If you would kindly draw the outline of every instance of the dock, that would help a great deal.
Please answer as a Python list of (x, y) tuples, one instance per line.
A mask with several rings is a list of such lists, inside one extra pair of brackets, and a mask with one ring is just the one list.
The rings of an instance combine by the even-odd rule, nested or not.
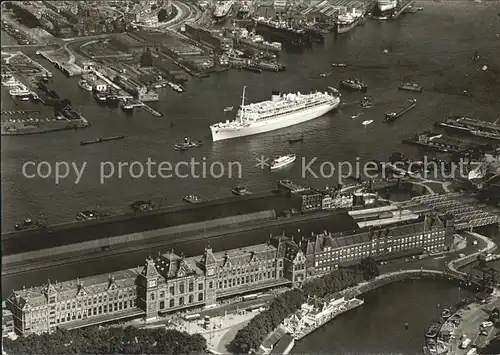
[(142, 108), (143, 106), (144, 110), (150, 113), (156, 117), (162, 117), (163, 115), (163, 114), (155, 110), (147, 104), (143, 103)]
[(42, 51), (37, 51), (37, 55), (38, 54), (48, 61), (65, 74), (70, 77), (79, 75), (83, 74), (83, 69), (77, 65), (73, 63), (67, 62), (58, 61), (58, 60), (52, 58), (49, 53)]
[(396, 19), (403, 13), (414, 4), (414, 0), (404, 0), (400, 2), (394, 11), (391, 17), (392, 19)]

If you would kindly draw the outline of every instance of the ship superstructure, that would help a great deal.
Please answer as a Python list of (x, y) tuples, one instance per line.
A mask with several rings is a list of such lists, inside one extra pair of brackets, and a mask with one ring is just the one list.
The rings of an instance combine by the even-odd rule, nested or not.
[(381, 13), (384, 13), (389, 12), (395, 9), (396, 8), (398, 4), (398, 0), (378, 0), (377, 5)]
[(220, 122), (210, 126), (212, 134), (213, 141), (217, 141), (262, 133), (283, 128), (305, 122), (319, 117), (336, 108), (340, 102), (340, 98), (334, 94), (317, 92), (313, 92), (308, 94), (294, 93), (282, 94), (278, 91), (273, 91), (271, 100), (245, 105), (245, 96), (246, 88), (244, 86), (241, 107), (237, 114), (237, 118), (233, 121)]
[(217, 19), (222, 19), (226, 17), (229, 13), (234, 5), (234, 1), (228, 0), (230, 1), (219, 1), (216, 3), (214, 12), (213, 16)]

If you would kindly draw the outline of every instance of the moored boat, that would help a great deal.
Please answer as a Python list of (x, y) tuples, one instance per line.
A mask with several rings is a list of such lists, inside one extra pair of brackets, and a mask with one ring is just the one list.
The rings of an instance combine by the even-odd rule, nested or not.
[(34, 229), (41, 228), (45, 226), (45, 224), (39, 221), (34, 220), (30, 218), (26, 218), (25, 220), (19, 223), (16, 223), (14, 226), (17, 231), (30, 229)]
[(92, 89), (92, 85), (87, 81), (88, 80), (82, 79), (78, 81), (78, 86), (83, 89), (87, 91), (91, 92), (93, 88)]

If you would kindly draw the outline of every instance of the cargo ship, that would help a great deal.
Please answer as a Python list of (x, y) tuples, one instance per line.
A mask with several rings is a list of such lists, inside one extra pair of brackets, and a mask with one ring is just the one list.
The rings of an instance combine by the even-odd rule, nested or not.
[(278, 20), (266, 20), (260, 19), (256, 21), (255, 27), (255, 31), (260, 34), (264, 36), (269, 36), (272, 40), (276, 40), (297, 46), (302, 46), (311, 45), (312, 41), (309, 33), (302, 29), (295, 29), (289, 25), (288, 21)]
[(263, 37), (259, 35), (253, 35), (251, 34), (247, 37), (241, 37), (236, 40), (238, 44), (246, 45), (253, 48), (264, 51), (276, 52), (280, 52), (282, 48), (282, 44), (279, 42), (269, 42), (265, 41)]
[(241, 106), (234, 121), (219, 122), (210, 126), (213, 141), (216, 141), (258, 134), (276, 130), (305, 122), (319, 117), (329, 112), (337, 107), (340, 103), (340, 98), (332, 93), (313, 92), (308, 94), (292, 93), (283, 95), (278, 91), (272, 91), (271, 100), (245, 105), (245, 96), (246, 88), (244, 86)]
[(408, 105), (398, 111), (389, 112), (385, 114), (386, 123), (387, 122), (393, 122), (397, 119), (404, 115), (407, 112), (414, 108), (416, 105), (417, 100), (415, 99), (410, 99)]
[(335, 21), (336, 25), (336, 34), (342, 34), (346, 33), (350, 31), (359, 24), (363, 21), (363, 14), (355, 9), (352, 9), (352, 12), (338, 15)]
[(215, 9), (213, 15), (214, 18), (219, 21), (225, 19), (226, 17), (230, 12), (234, 4), (234, 1), (228, 0), (230, 1), (218, 1), (215, 6)]

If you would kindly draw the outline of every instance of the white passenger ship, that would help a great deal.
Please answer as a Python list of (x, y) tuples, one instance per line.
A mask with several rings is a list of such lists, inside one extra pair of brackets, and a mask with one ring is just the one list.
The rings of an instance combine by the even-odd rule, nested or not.
[(340, 102), (340, 98), (334, 94), (317, 92), (306, 94), (299, 93), (295, 94), (291, 93), (282, 95), (277, 91), (273, 91), (271, 100), (245, 105), (245, 97), (246, 87), (244, 87), (241, 107), (238, 112), (236, 120), (216, 123), (210, 126), (212, 134), (213, 141), (217, 141), (257, 134), (280, 129), (308, 121), (319, 117), (336, 108)]
[(270, 169), (273, 170), (279, 169), (283, 167), (293, 163), (296, 159), (296, 155), (294, 154), (288, 154), (290, 155), (281, 156), (273, 160), (270, 166)]

